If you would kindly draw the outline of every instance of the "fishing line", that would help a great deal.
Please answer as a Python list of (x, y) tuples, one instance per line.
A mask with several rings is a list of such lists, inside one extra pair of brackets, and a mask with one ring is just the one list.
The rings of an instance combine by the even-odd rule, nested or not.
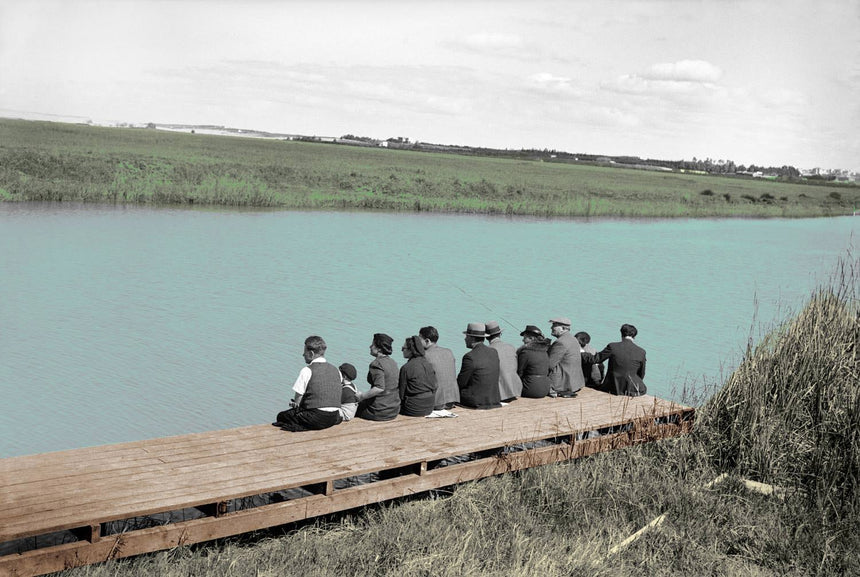
[(446, 283), (460, 291), (464, 295), (475, 302), (482, 306), (494, 315), (506, 323), (512, 328), (518, 331), (520, 330), (518, 327), (483, 302), (472, 295), (468, 293), (460, 287), (452, 283)]

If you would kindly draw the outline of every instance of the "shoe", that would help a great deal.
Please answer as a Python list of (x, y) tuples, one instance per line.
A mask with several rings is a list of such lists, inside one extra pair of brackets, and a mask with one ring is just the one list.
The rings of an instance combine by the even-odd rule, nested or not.
[(564, 398), (573, 398), (577, 396), (577, 392), (564, 392), (559, 394), (559, 397)]

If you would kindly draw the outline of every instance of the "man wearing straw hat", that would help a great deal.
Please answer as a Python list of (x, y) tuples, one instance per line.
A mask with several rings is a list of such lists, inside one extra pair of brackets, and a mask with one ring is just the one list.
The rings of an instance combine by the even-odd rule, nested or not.
[(500, 366), (498, 353), (483, 343), (486, 336), (486, 326), (482, 323), (469, 323), (465, 332), (465, 345), (471, 350), (464, 355), (457, 380), (460, 391), (460, 404), (464, 406), (479, 409), (489, 409), (501, 407), (499, 385)]
[(549, 373), (552, 383), (550, 397), (573, 397), (584, 386), (585, 382), (582, 366), (582, 349), (576, 338), (570, 333), (571, 321), (565, 317), (557, 317), (550, 320), (552, 335), (557, 338), (552, 344), (549, 351)]

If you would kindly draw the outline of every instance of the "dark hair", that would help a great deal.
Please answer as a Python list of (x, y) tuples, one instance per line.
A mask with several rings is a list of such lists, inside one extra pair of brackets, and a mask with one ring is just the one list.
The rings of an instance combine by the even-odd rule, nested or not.
[(392, 346), (393, 338), (386, 334), (382, 333), (375, 333), (373, 336), (373, 344), (382, 354), (389, 355), (392, 353)]
[(325, 342), (322, 337), (316, 336), (310, 336), (304, 340), (304, 348), (316, 354), (322, 354), (326, 352), (327, 346)]
[(635, 338), (638, 333), (636, 327), (630, 324), (623, 324), (620, 330), (622, 338), (627, 336)]
[(424, 347), (420, 336), (410, 336), (405, 341), (405, 346), (410, 352), (412, 357), (424, 357)]
[(432, 326), (425, 326), (420, 329), (419, 334), (422, 338), (425, 338), (429, 340), (434, 343), (437, 343), (439, 336), (438, 332), (436, 328)]
[(591, 343), (590, 342), (591, 338), (589, 334), (588, 333), (584, 331), (580, 331), (575, 334), (575, 338), (585, 344)]

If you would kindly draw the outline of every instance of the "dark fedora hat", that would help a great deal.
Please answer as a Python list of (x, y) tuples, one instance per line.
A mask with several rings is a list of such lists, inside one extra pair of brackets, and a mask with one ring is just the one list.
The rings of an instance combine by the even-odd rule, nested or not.
[(532, 335), (540, 337), (544, 336), (541, 330), (537, 326), (533, 325), (527, 325), (524, 331), (520, 333), (520, 336)]
[(462, 332), (468, 336), (484, 338), (487, 336), (486, 331), (486, 327), (484, 323), (472, 322), (474, 323), (468, 323), (466, 331)]

